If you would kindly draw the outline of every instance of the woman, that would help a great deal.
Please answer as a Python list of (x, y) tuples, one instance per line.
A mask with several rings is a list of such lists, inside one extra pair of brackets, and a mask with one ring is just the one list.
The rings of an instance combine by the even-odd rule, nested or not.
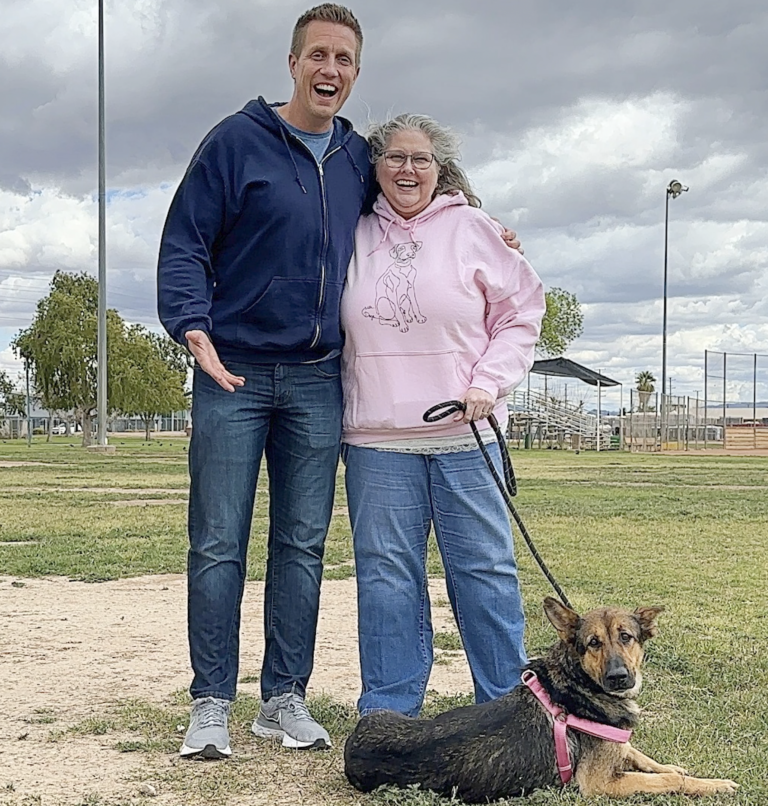
[[(358, 584), (359, 638), (363, 691), (358, 704), (361, 715), (385, 708), (416, 716), (422, 705), (433, 657), (426, 565), (427, 538), (432, 524), (443, 559), (449, 596), (471, 668), (477, 703), (496, 698), (517, 685), (526, 659), (523, 643), (524, 617), (507, 511), (467, 423), (495, 414), (503, 428), (507, 418), (505, 395), (523, 380), (532, 363), (545, 306), (542, 284), (527, 262), (499, 238), (500, 227), (478, 209), (480, 204), (457, 162), (456, 137), (426, 116), (402, 115), (368, 133), (381, 190), (372, 214), (361, 219), (342, 304), (342, 322), (347, 336), (342, 362), (345, 400), (343, 451)], [(466, 414), (426, 425), (421, 418), (428, 407), (451, 398), (466, 402)], [(492, 443), (493, 433), (486, 422), (479, 426), (485, 442)], [(500, 469), (498, 446), (488, 447)]]

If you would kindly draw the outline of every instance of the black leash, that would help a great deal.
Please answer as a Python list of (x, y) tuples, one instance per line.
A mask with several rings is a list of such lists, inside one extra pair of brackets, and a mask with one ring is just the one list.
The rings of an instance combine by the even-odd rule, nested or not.
[[(495, 434), (500, 450), (505, 481), (501, 480), (476, 426), (473, 420), (469, 424), (483, 456), (512, 516), (517, 524), (524, 539), (532, 555), (564, 605), (572, 609), (573, 607), (562, 589), (548, 568), (535, 546), (522, 519), (516, 509), (511, 498), (517, 495), (517, 485), (513, 467), (504, 436), (494, 415), (492, 413), (487, 419)], [(423, 414), (423, 420), (428, 423), (436, 422), (457, 412), (466, 410), (466, 405), (457, 399), (434, 405)]]

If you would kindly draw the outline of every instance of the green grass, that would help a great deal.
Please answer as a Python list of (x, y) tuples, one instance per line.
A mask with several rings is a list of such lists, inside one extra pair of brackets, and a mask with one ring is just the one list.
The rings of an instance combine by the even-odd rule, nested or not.
[[(184, 573), (186, 566), (187, 439), (174, 438), (148, 443), (128, 437), (114, 440), (118, 453), (113, 456), (91, 454), (60, 437), (48, 445), (41, 439), (28, 448), (23, 441), (0, 441), (0, 573), (23, 577), (55, 575), (93, 582), (154, 573)], [(346, 578), (355, 574), (351, 561), (352, 552), (342, 478), (337, 486), (337, 512), (333, 517), (326, 555), (327, 578)], [(263, 579), (265, 562), (265, 536), (267, 525), (267, 474), (264, 468), (259, 481), (248, 567), (248, 579)], [(2, 467), (2, 462), (32, 462), (24, 466)]]
[(433, 644), (436, 649), (447, 651), (459, 651), (463, 649), (463, 647), (460, 635), (456, 632), (435, 632), (433, 639)]
[[(515, 502), (542, 554), (578, 610), (613, 603), (629, 607), (645, 604), (664, 604), (660, 635), (649, 644), (642, 703), (646, 714), (634, 740), (639, 748), (662, 761), (681, 764), (700, 776), (734, 778), (743, 786), (735, 799), (713, 798), (707, 804), (767, 804), (768, 796), (768, 608), (763, 587), (768, 576), (768, 458), (751, 457), (630, 455), (533, 451), (512, 453), (521, 489)], [(0, 468), (0, 572), (17, 578), (53, 574), (94, 581), (148, 573), (184, 571), (186, 504), (173, 502), (186, 498), (186, 439), (147, 444), (126, 438), (113, 457), (88, 454), (60, 439), (55, 445), (0, 442), (0, 462), (33, 461), (41, 464)], [(329, 753), (297, 754), (254, 742), (247, 733), (257, 702), (244, 694), (237, 703), (232, 723), (236, 759), (226, 764), (169, 764), (188, 708), (183, 697), (169, 695), (166, 704), (119, 703), (74, 728), (60, 727), (56, 713), (33, 713), (29, 723), (51, 724), (51, 741), (70, 741), (89, 731), (105, 737), (116, 751), (138, 753), (172, 803), (225, 802), (267, 791), (278, 781), (293, 781), (289, 802), (326, 803), (332, 806), (434, 806), (445, 802), (427, 793), (384, 790), (367, 797), (351, 791), (342, 775), (341, 746), (355, 719), (349, 707), (326, 699), (313, 702), (314, 711), (329, 725), (337, 747)], [(516, 532), (517, 553), (528, 621), (527, 644), (531, 655), (544, 650), (554, 638), (539, 605), (549, 588)], [(327, 545), (328, 577), (353, 575), (351, 543), (340, 474), (334, 521)], [(250, 579), (263, 577), (267, 495), (259, 493), (254, 521), (248, 571)], [(511, 803), (583, 804), (575, 792), (556, 790)], [(682, 796), (636, 797), (629, 802), (669, 806), (691, 802)], [(427, 710), (434, 712), (468, 701), (433, 697)], [(451, 651), (457, 638), (451, 632), (436, 636), (435, 645)], [(439, 555), (433, 549), (428, 560), (432, 574), (441, 573)], [(169, 502), (144, 506), (118, 506), (120, 501)], [(597, 798), (590, 803), (607, 806), (607, 800)]]

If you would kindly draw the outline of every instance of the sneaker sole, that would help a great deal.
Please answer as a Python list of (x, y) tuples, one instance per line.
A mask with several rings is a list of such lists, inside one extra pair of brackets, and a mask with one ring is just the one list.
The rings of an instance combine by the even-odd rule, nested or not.
[(301, 742), (285, 733), (282, 742), (282, 746), (290, 749), (309, 750), (321, 750), (330, 749), (332, 745), (323, 738), (319, 738), (311, 743), (305, 742)]
[(252, 733), (259, 738), (274, 740), (282, 740), (282, 746), (291, 749), (330, 749), (331, 743), (322, 738), (320, 738), (312, 742), (302, 742), (290, 736), (284, 730), (268, 728), (257, 724), (252, 725)]
[(184, 744), (179, 751), (182, 758), (202, 758), (208, 760), (221, 760), (229, 758), (232, 753), (230, 746), (221, 749), (212, 744), (208, 744), (203, 748), (191, 748)]

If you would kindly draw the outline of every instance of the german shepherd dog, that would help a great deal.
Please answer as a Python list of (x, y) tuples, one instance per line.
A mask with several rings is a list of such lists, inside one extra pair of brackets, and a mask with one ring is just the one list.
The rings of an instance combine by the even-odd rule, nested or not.
[[(386, 783), (404, 787), (414, 785), (473, 804), (525, 794), (538, 788), (563, 785), (556, 758), (552, 716), (526, 685), (520, 685), (507, 695), (491, 702), (454, 709), (431, 719), (413, 719), (387, 710), (362, 717), (345, 745), (345, 772), (351, 784), (366, 793)], [(598, 608), (582, 616), (549, 596), (544, 602), (544, 611), (560, 637), (545, 656), (532, 660), (526, 668), (533, 671), (552, 702), (569, 715), (623, 729), (635, 727), (640, 710), (635, 701), (643, 682), (640, 671), (644, 643), (657, 633), (656, 619), (662, 607), (641, 607), (632, 612), (611, 608)], [(638, 793), (681, 793), (689, 795), (732, 794), (739, 786), (730, 780), (692, 778), (680, 767), (660, 764), (625, 742), (609, 741), (569, 728), (567, 742), (575, 782), (581, 794), (625, 797)]]

